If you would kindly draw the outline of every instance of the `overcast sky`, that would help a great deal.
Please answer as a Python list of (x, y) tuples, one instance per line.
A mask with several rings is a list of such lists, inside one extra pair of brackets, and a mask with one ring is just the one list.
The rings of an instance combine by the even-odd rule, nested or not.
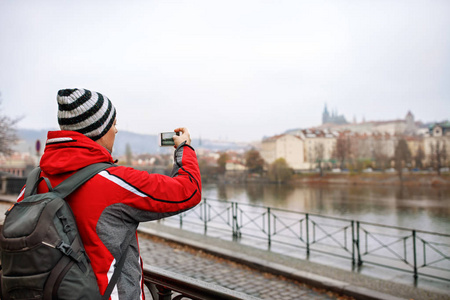
[(56, 94), (59, 89), (79, 87), (100, 92), (110, 98), (118, 111), (118, 129), (151, 134), (186, 125), (194, 138), (238, 140), (256, 140), (294, 128), (305, 128), (320, 125), (324, 105), (345, 115), (348, 121), (403, 119), (410, 109), (417, 120), (428, 122), (449, 119), (450, 103), (450, 0), (373, 0), (325, 1), (275, 0), (271, 1), (231, 0), (224, 1), (202, 0), (171, 1), (153, 0), (131, 1), (40, 1), (28, 0), (14, 1), (0, 0), (0, 90), (2, 94), (2, 113), (12, 116), (24, 116), (18, 127), (39, 129), (58, 128)]

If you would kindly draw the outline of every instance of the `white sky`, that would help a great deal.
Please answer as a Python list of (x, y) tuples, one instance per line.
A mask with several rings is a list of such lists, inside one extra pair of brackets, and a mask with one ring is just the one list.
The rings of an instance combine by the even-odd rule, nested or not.
[(151, 134), (187, 125), (194, 138), (238, 140), (257, 140), (293, 128), (319, 126), (325, 102), (330, 110), (336, 109), (349, 120), (386, 120), (404, 118), (410, 109), (417, 120), (428, 122), (448, 119), (450, 107), (450, 0), (353, 0), (307, 1), (293, 0), (253, 1), (249, 0), (123, 1), (66, 1), (0, 0), (0, 90), (2, 94), (2, 112), (11, 116), (24, 116), (18, 127), (41, 129), (58, 128), (56, 94), (59, 89), (78, 87), (100, 92), (110, 98), (118, 109), (118, 129)]

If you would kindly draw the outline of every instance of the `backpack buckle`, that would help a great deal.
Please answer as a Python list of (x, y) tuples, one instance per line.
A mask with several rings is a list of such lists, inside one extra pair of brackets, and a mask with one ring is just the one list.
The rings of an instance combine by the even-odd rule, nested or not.
[(68, 256), (72, 256), (71, 255), (73, 251), (72, 247), (68, 244), (67, 244), (62, 241), (55, 247), (59, 250), (64, 254)]
[(81, 260), (81, 258), (76, 255), (73, 250), (71, 246), (71, 245), (65, 243), (65, 242), (62, 241), (55, 247), (59, 250), (65, 255), (69, 257), (79, 263)]

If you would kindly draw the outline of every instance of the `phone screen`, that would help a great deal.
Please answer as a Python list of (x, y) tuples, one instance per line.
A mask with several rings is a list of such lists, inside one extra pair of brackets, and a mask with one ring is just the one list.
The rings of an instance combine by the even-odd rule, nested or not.
[(174, 146), (175, 144), (173, 138), (174, 134), (175, 135), (177, 134), (174, 132), (162, 132), (164, 133), (160, 133), (160, 142), (161, 146)]

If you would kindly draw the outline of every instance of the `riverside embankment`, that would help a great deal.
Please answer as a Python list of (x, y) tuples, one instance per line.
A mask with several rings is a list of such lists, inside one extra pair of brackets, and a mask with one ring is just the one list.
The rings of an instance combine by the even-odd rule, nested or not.
[(411, 173), (403, 174), (401, 179), (397, 174), (377, 173), (341, 173), (337, 174), (333, 173), (326, 173), (323, 177), (318, 174), (296, 174), (289, 182), (289, 184), (320, 184), (324, 185), (328, 184), (351, 185), (390, 185), (419, 186), (450, 187), (450, 174), (444, 174), (439, 176), (435, 174), (425, 174), (417, 173), (419, 174)]
[(307, 172), (294, 174), (288, 179), (281, 182), (276, 182), (272, 181), (265, 175), (255, 174), (233, 173), (224, 175), (208, 176), (202, 179), (204, 183), (219, 184), (253, 184), (292, 185), (342, 185), (346, 186), (363, 185), (373, 185), (408, 186), (441, 187), (446, 187), (450, 188), (450, 173), (446, 172), (439, 175), (434, 172), (404, 172), (401, 177), (396, 172), (379, 172), (375, 171), (367, 172), (339, 172), (337, 173), (326, 171), (321, 176), (319, 172)]

